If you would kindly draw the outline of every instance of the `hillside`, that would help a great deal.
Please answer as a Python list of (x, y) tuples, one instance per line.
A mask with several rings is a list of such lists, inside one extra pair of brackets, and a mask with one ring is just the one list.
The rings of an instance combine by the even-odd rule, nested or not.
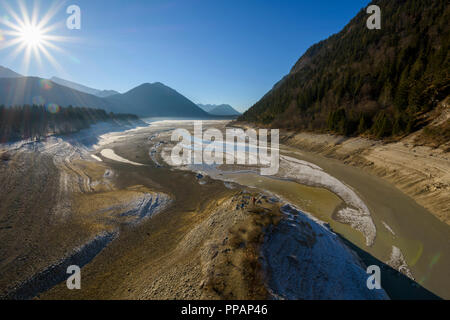
[[(414, 132), (432, 122), (437, 115), (433, 111), (450, 93), (450, 29), (449, 25), (450, 9), (446, 0), (400, 0), (396, 1), (381, 0), (371, 2), (380, 6), (382, 13), (382, 30), (368, 30), (365, 23), (369, 15), (363, 10), (339, 33), (311, 47), (296, 63), (289, 74), (239, 119), (278, 128), (336, 133), (349, 136), (356, 135), (364, 135), (379, 138), (402, 136)], [(449, 131), (448, 125), (436, 130)]]
[[(63, 107), (73, 106), (97, 109), (103, 109), (109, 112), (122, 113), (130, 113), (145, 117), (180, 117), (209, 118), (211, 116), (185, 97), (174, 90), (160, 83), (148, 84), (144, 84), (131, 90), (124, 94), (117, 94), (103, 98), (92, 94), (87, 93), (56, 83), (52, 81), (35, 77), (3, 78), (0, 77), (0, 104), (6, 107), (28, 105), (55, 105)], [(67, 85), (74, 86), (72, 82)], [(87, 87), (82, 86), (82, 90)]]
[(52, 77), (50, 80), (56, 83), (79, 91), (97, 96), (102, 98), (114, 95), (119, 94), (119, 92), (112, 90), (100, 90), (92, 88), (76, 83), (56, 77)]
[(240, 113), (231, 106), (227, 104), (216, 105), (206, 104), (208, 105), (198, 104), (199, 107), (212, 115), (223, 116), (237, 116), (242, 114)]
[(19, 74), (11, 70), (11, 69), (0, 66), (0, 78), (16, 78), (21, 77), (23, 76)]
[(66, 107), (71, 105), (74, 106), (109, 110), (109, 106), (107, 102), (101, 98), (72, 89), (55, 83), (49, 80), (33, 77), (24, 77), (20, 78), (0, 78), (0, 105), (8, 106), (37, 105), (48, 105), (52, 104)]
[(31, 139), (35, 140), (56, 134), (64, 134), (73, 133), (88, 128), (93, 124), (106, 121), (137, 121), (139, 117), (128, 114), (112, 114), (100, 109), (78, 108), (72, 108), (74, 107), (53, 109), (42, 106), (26, 106), (6, 108), (0, 105), (0, 143), (4, 143), (14, 141)]
[(116, 95), (106, 98), (113, 111), (120, 111), (127, 110), (132, 113), (144, 117), (198, 117), (207, 118), (209, 115), (188, 99), (174, 90), (161, 83), (146, 83), (120, 95)]

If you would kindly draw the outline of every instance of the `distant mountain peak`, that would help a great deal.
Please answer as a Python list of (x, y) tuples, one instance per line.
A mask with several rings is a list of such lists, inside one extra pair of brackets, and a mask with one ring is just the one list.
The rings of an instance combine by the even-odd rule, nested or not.
[(198, 104), (199, 107), (205, 111), (212, 115), (221, 116), (238, 116), (242, 114), (240, 113), (231, 106), (228, 104), (215, 105), (211, 104)]
[[(9, 69), (0, 66), (0, 105), (11, 106), (56, 104), (62, 107), (73, 106), (101, 109), (118, 113), (131, 113), (143, 117), (168, 117), (202, 119), (212, 118), (211, 114), (206, 112), (180, 93), (160, 82), (144, 83), (123, 94), (112, 90), (98, 90), (70, 81), (56, 77), (49, 79), (44, 79), (37, 77), (25, 77)], [(52, 81), (49, 88), (43, 88), (42, 80)], [(212, 115), (230, 115), (221, 111)]]
[(153, 83), (144, 83), (136, 87), (121, 95), (118, 95), (107, 98), (115, 112), (121, 108), (125, 108), (133, 113), (143, 117), (181, 117), (204, 118), (208, 118), (209, 115), (191, 101), (173, 89), (159, 82)]
[(119, 94), (119, 92), (112, 90), (101, 90), (88, 87), (74, 82), (56, 77), (52, 77), (50, 80), (56, 83), (76, 90), (82, 92), (97, 96), (103, 98), (114, 95)]
[(59, 84), (53, 81), (48, 87), (42, 85), (42, 79), (37, 77), (17, 77), (15, 78), (0, 78), (0, 105), (8, 106), (40, 105), (55, 104), (59, 106), (64, 107), (71, 105), (75, 107), (83, 107), (101, 109), (108, 109), (108, 103), (102, 98), (79, 91)]

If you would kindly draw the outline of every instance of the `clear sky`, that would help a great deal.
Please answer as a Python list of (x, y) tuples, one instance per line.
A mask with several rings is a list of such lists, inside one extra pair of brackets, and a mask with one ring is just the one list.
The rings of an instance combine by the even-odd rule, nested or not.
[[(14, 47), (0, 49), (0, 64), (20, 73), (48, 78), (56, 76), (99, 89), (110, 89), (125, 92), (145, 82), (161, 82), (175, 89), (196, 103), (213, 104), (228, 103), (242, 111), (252, 106), (279, 80), (285, 75), (304, 52), (313, 44), (341, 30), (358, 12), (368, 4), (369, 0), (270, 0), (70, 0), (57, 2), (63, 4), (51, 19), (50, 24), (58, 23), (49, 34), (68, 37), (71, 41), (52, 41), (63, 50), (47, 49), (61, 67), (54, 66), (45, 58), (40, 65), (32, 56), (27, 69), (24, 60), (25, 53), (13, 54)], [(81, 8), (81, 30), (68, 30), (65, 25), (67, 7), (74, 4)], [(55, 1), (41, 0), (38, 22)], [(4, 25), (0, 25), (0, 43), (11, 40)], [(10, 12), (5, 9), (0, 0), (0, 16), (14, 22)], [(7, 0), (11, 7), (21, 16), (17, 0)], [(23, 0), (31, 15), (35, 0)]]

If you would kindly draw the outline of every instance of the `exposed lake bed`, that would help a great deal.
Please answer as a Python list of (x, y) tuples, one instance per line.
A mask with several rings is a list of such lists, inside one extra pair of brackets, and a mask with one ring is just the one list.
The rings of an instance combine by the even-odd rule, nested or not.
[[(411, 199), (384, 181), (329, 159), (322, 158), (282, 145), (280, 154), (312, 164), (345, 184), (349, 191), (354, 192), (358, 200), (324, 185), (305, 185), (294, 179), (262, 176), (256, 171), (237, 167), (213, 169), (204, 167), (186, 168), (180, 170), (165, 163), (161, 153), (166, 146), (170, 145), (170, 133), (178, 127), (189, 128), (193, 125), (188, 122), (165, 121), (150, 126), (117, 133), (107, 134), (107, 139), (100, 138), (95, 148), (90, 151), (93, 165), (102, 167), (103, 178), (111, 182), (118, 195), (130, 193), (125, 198), (133, 199), (138, 194), (164, 194), (168, 200), (159, 213), (131, 228), (120, 226), (120, 236), (83, 269), (86, 289), (78, 293), (68, 292), (63, 283), (45, 293), (42, 298), (172, 298), (176, 297), (199, 298), (209, 297), (202, 289), (196, 288), (191, 291), (173, 286), (172, 291), (162, 289), (162, 285), (171, 286), (171, 273), (182, 269), (174, 267), (168, 271), (160, 271), (158, 265), (167, 267), (175, 260), (187, 269), (183, 278), (201, 287), (201, 278), (205, 271), (191, 265), (196, 249), (180, 246), (191, 230), (211, 217), (211, 203), (221, 203), (241, 192), (249, 192), (248, 197), (265, 194), (282, 204), (291, 204), (315, 218), (328, 224), (331, 230), (391, 267), (416, 280), (420, 285), (443, 298), (449, 298), (449, 276), (447, 272), (449, 264), (449, 228), (418, 205)], [(342, 223), (335, 215), (349, 202), (361, 207), (359, 200), (367, 207), (376, 230), (372, 243), (368, 244), (366, 235), (349, 223)], [(223, 128), (227, 122), (212, 122), (206, 125)], [(238, 219), (247, 219), (240, 213), (232, 213)], [(223, 281), (239, 281), (230, 272), (230, 278)], [(98, 195), (93, 195), (95, 203), (99, 203)], [(146, 291), (145, 286), (154, 287), (153, 291)], [(407, 217), (402, 212), (411, 212)], [(190, 237), (199, 237), (191, 232)], [(150, 270), (156, 274), (150, 277)]]

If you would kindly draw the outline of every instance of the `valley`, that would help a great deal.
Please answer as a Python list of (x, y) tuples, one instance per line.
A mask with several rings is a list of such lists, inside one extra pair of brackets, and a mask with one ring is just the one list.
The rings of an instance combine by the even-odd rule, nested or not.
[[(171, 147), (170, 133), (177, 128), (193, 129), (192, 121), (153, 121), (147, 127), (121, 128), (100, 134), (89, 147), (81, 137), (93, 137), (88, 134), (75, 136), (68, 141), (54, 140), (10, 148), (11, 160), (1, 166), (10, 168), (1, 172), (11, 191), (2, 197), (2, 212), (27, 212), (20, 207), (34, 205), (34, 214), (24, 221), (16, 215), (2, 218), (1, 227), (10, 233), (3, 233), (2, 262), (0, 267), (2, 295), (46, 299), (263, 299), (267, 298), (308, 299), (339, 298), (329, 294), (344, 281), (348, 290), (341, 298), (349, 299), (361, 297), (365, 299), (435, 297), (448, 298), (448, 246), (449, 228), (390, 184), (335, 160), (320, 157), (284, 143), (280, 148), (282, 155), (300, 161), (292, 163), (301, 166), (313, 163), (355, 190), (357, 195), (367, 206), (376, 231), (373, 243), (367, 243), (363, 230), (349, 222), (337, 218), (335, 214), (347, 200), (341, 189), (304, 185), (302, 180), (261, 177), (256, 169), (247, 167), (245, 173), (236, 166), (175, 168), (165, 162), (164, 149)], [(46, 281), (45, 274), (58, 271), (65, 261), (76, 262), (70, 252), (103, 235), (113, 237), (82, 263), (82, 290), (69, 291), (63, 280), (59, 284)], [(10, 169), (32, 160), (28, 157), (39, 154), (49, 158), (32, 171), (54, 178), (34, 180), (33, 186), (43, 186), (51, 201), (29, 202), (17, 184), (26, 172)], [(374, 292), (358, 289), (365, 280), (365, 264), (382, 265), (383, 288), (387, 291)], [(327, 281), (314, 283), (315, 293), (304, 292), (301, 279), (314, 279), (309, 267), (317, 264), (307, 256), (330, 260), (319, 273), (327, 275)], [(228, 121), (210, 121), (205, 126), (225, 129)], [(328, 246), (339, 246), (329, 252), (321, 248), (320, 241), (326, 234)], [(289, 256), (296, 257), (301, 264), (284, 264), (290, 261)], [(27, 234), (25, 242), (19, 241), (20, 234)], [(336, 250), (353, 253), (335, 255)], [(291, 244), (305, 242), (300, 247)], [(332, 267), (336, 263), (346, 267)], [(404, 218), (402, 212), (411, 212)], [(349, 271), (355, 274), (348, 279)]]

